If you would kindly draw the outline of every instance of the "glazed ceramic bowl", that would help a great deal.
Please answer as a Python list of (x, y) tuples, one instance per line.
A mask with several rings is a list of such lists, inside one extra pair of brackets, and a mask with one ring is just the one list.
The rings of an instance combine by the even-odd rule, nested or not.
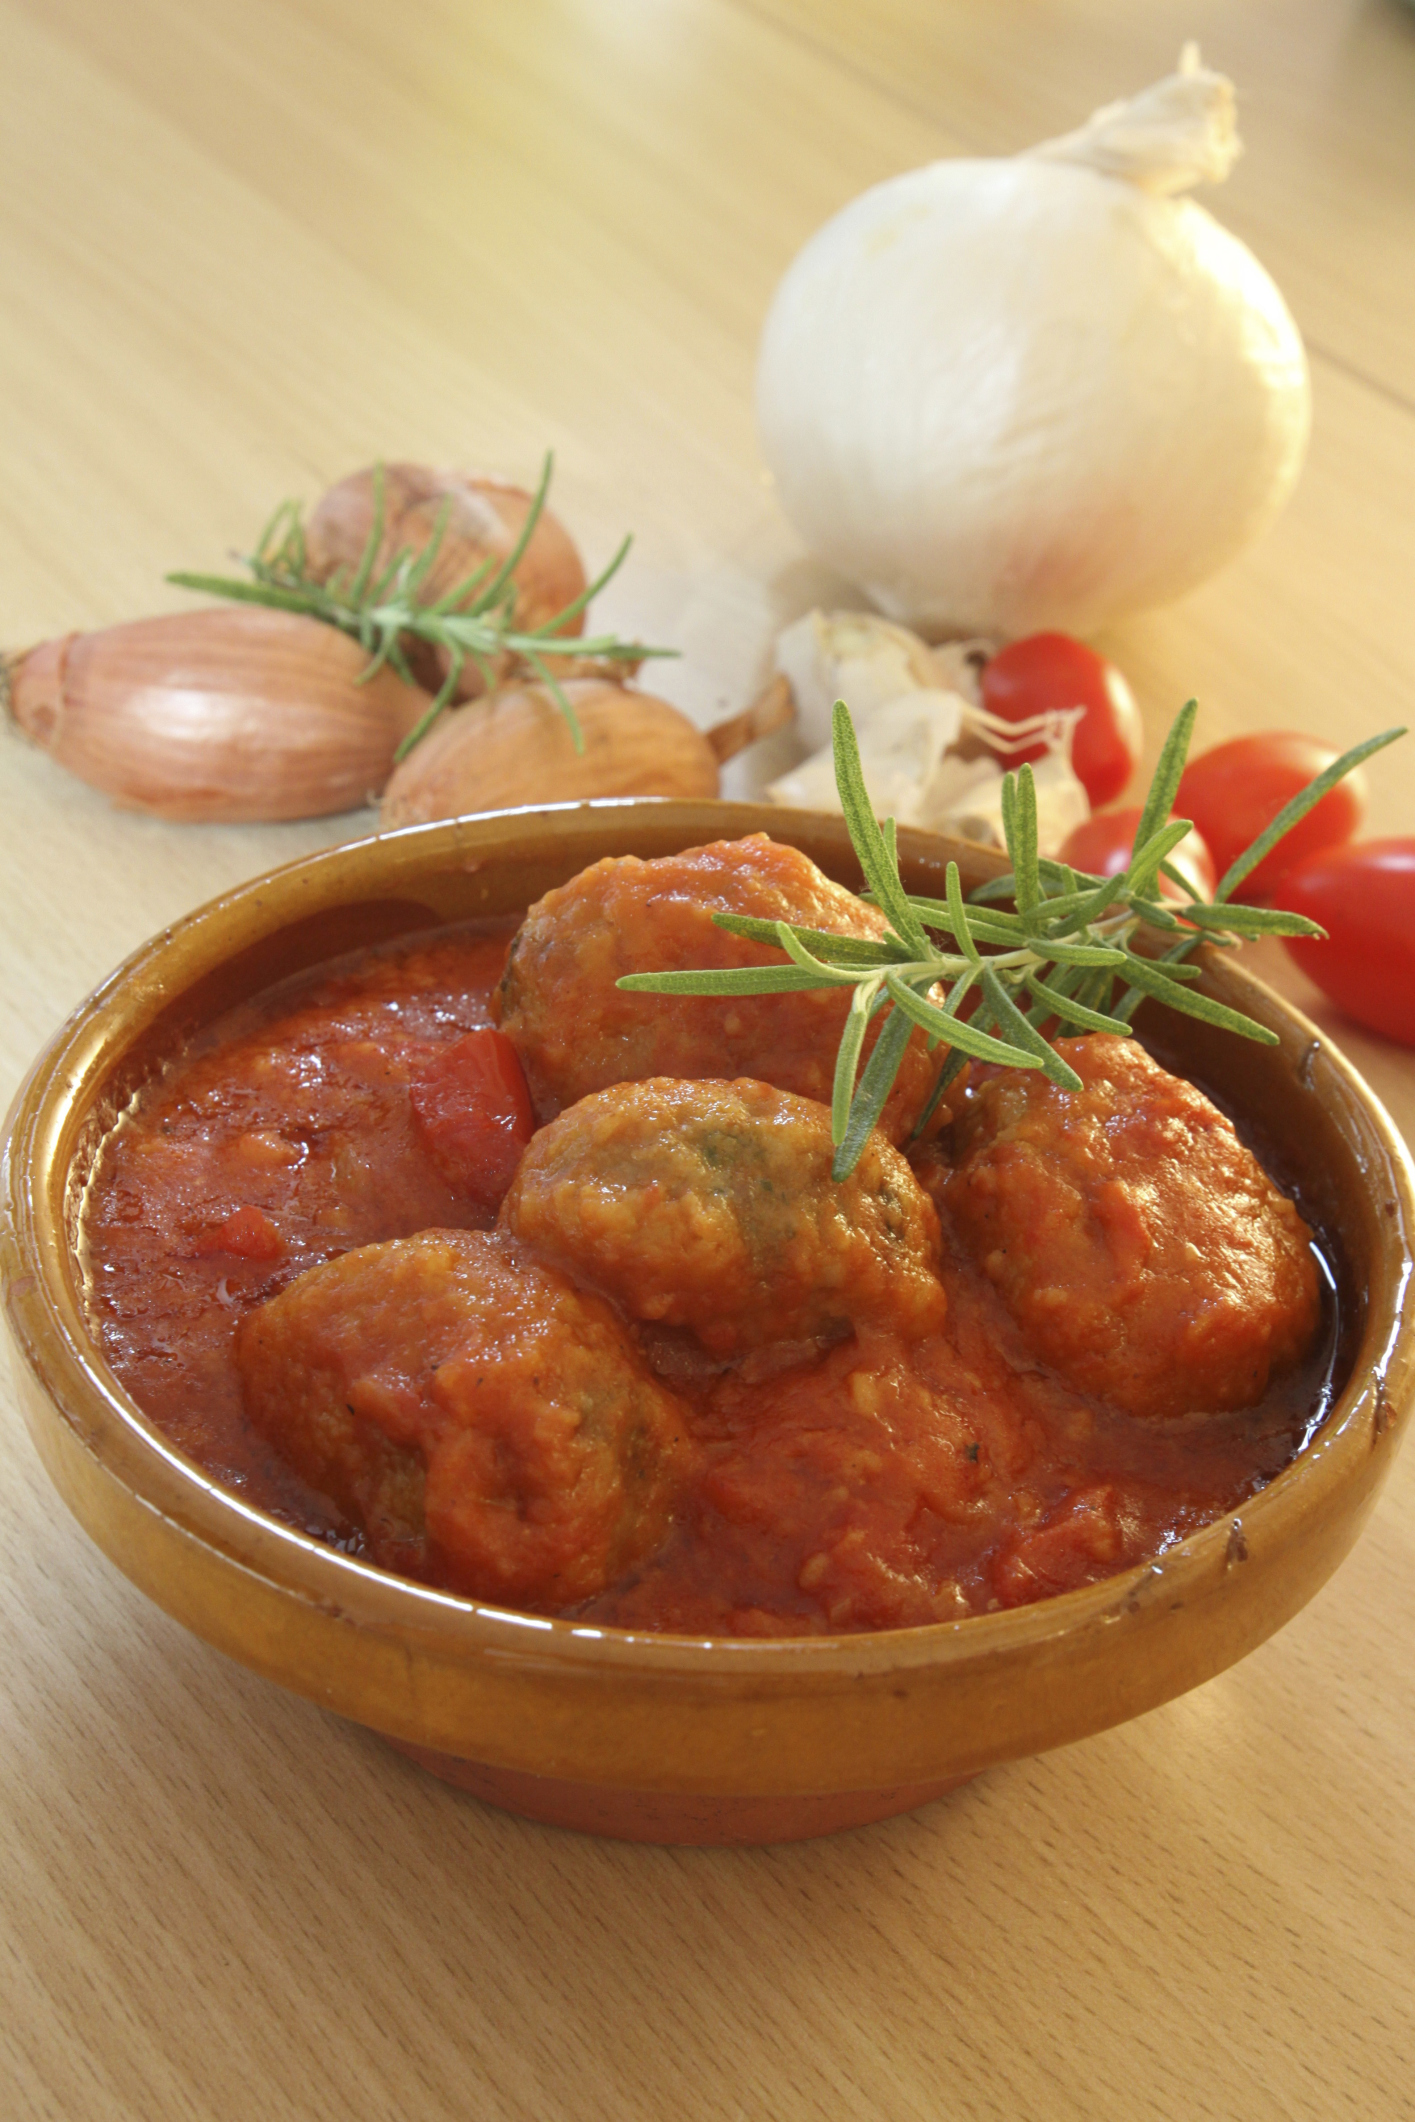
[[(649, 1636), (503, 1612), (381, 1573), (257, 1512), (174, 1451), (115, 1382), (86, 1326), (76, 1215), (95, 1151), (134, 1089), (211, 1018), (277, 980), (354, 946), (461, 919), (513, 913), (605, 853), (658, 854), (767, 828), (848, 884), (860, 881), (841, 821), (743, 806), (638, 801), (509, 813), (393, 832), (304, 860), (216, 900), (134, 955), (73, 1018), (37, 1063), (11, 1113), (0, 1207), (0, 1255), (20, 1393), (35, 1443), (65, 1502), (116, 1566), (171, 1614), (236, 1660), (386, 1737), (434, 1771), (492, 1801), (545, 1820), (629, 1837), (694, 1842), (775, 1840), (824, 1832), (916, 1806), (992, 1764), (1078, 1739), (1156, 1706), (1232, 1664), (1284, 1623), (1312, 1596), (1350, 1548), (1388, 1470), (1415, 1388), (1410, 1286), (1415, 1177), (1389, 1119), (1353, 1071), (1304, 1018), (1226, 959), (1208, 964), (1206, 988), (1276, 1029), (1280, 1044), (1266, 1049), (1175, 1017), (1151, 1028), (1164, 1054), (1256, 1126), (1267, 1156), (1323, 1229), (1340, 1268), (1346, 1383), (1315, 1442), (1257, 1497), (1145, 1567), (1043, 1603), (953, 1623), (878, 1634), (768, 1641)], [(965, 844), (905, 833), (900, 850), (912, 888), (940, 895), (950, 854), (971, 886), (995, 871), (995, 858)]]

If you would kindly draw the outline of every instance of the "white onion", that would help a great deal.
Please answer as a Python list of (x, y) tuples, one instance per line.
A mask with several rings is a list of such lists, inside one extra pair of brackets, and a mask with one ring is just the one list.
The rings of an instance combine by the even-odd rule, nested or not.
[(1277, 288), (1250, 251), (1177, 188), (1225, 172), (1237, 150), (1230, 85), (1186, 54), (1179, 73), (1127, 104), (1107, 108), (1078, 133), (1011, 160), (947, 160), (883, 183), (855, 200), (811, 239), (788, 270), (768, 313), (756, 397), (763, 445), (786, 512), (809, 545), (862, 586), (885, 612), (927, 632), (1024, 632), (1059, 625), (1079, 632), (1185, 592), (1248, 544), (1274, 517), (1299, 473), (1309, 425), (1309, 385), (1301, 338)]

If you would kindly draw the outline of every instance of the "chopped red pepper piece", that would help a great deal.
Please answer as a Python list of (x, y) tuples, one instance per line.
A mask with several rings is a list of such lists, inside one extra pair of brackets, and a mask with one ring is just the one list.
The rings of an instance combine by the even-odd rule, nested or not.
[(270, 1217), (258, 1207), (246, 1205), (238, 1208), (219, 1225), (207, 1232), (197, 1241), (197, 1254), (229, 1253), (238, 1257), (256, 1260), (273, 1260), (285, 1252), (284, 1240)]
[(487, 1213), (494, 1214), (509, 1188), (523, 1149), (534, 1132), (534, 1113), (516, 1049), (502, 1031), (488, 1028), (469, 1033), (444, 1049), (410, 1088), (411, 1107), (424, 1145), (447, 1183)]

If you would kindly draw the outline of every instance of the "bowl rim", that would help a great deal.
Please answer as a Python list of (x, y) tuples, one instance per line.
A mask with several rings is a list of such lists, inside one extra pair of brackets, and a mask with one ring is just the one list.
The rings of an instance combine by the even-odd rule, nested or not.
[[(1323, 1071), (1323, 1091), (1343, 1102), (1365, 1139), (1368, 1171), (1401, 1252), (1372, 1296), (1349, 1379), (1313, 1440), (1261, 1491), (1149, 1561), (1092, 1585), (1019, 1607), (904, 1628), (851, 1634), (740, 1638), (622, 1629), (512, 1611), (392, 1575), (267, 1515), (225, 1487), (171, 1444), (118, 1383), (85, 1327), (75, 1293), (52, 1265), (72, 1248), (44, 1172), (72, 1128), (73, 1109), (133, 1044), (143, 1025), (118, 1038), (97, 1036), (103, 1010), (145, 982), (152, 985), (220, 937), (274, 935), (293, 924), (295, 908), (267, 920), (263, 898), (277, 885), (322, 906), (342, 903), (332, 884), (371, 860), (392, 867), (392, 884), (435, 852), (464, 867), (542, 823), (600, 838), (605, 824), (649, 815), (678, 846), (771, 829), (775, 838), (844, 839), (841, 820), (765, 805), (632, 797), (519, 808), (376, 832), (287, 862), (210, 899), (138, 947), (75, 1010), (38, 1057), (13, 1099), (0, 1152), (0, 1283), (19, 1353), (80, 1444), (151, 1512), (276, 1588), (366, 1628), (409, 1632), (438, 1653), (602, 1670), (607, 1666), (702, 1679), (707, 1672), (833, 1688), (861, 1677), (953, 1665), (1044, 1646), (1207, 1584), (1256, 1543), (1287, 1543), (1319, 1512), (1329, 1484), (1352, 1472), (1400, 1422), (1415, 1393), (1415, 1167), (1389, 1114), (1330, 1038), (1253, 974), (1205, 950), (1205, 985), (1279, 1027)], [(908, 829), (899, 835), (901, 857), (941, 864), (962, 854), (975, 865), (990, 850)], [(235, 954), (229, 946), (204, 961), (213, 965)]]

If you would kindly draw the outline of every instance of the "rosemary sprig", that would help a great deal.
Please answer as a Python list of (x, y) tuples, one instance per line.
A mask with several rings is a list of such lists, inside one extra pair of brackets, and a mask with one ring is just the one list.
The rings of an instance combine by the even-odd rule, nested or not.
[(399, 761), (425, 736), (455, 694), (468, 660), (480, 671), (488, 692), (495, 686), (495, 663), (510, 655), (546, 685), (570, 728), (576, 751), (583, 752), (583, 735), (571, 703), (545, 658), (559, 654), (630, 664), (678, 653), (605, 634), (589, 637), (567, 635), (565, 630), (620, 569), (633, 543), (627, 535), (608, 565), (576, 598), (536, 629), (518, 630), (514, 623), (516, 588), (513, 576), (545, 507), (553, 468), (553, 456), (547, 452), (531, 507), (513, 548), (498, 565), (491, 557), (440, 597), (427, 600), (422, 593), (439, 557), (450, 519), (451, 497), (439, 509), (431, 537), (419, 553), (405, 546), (378, 568), (385, 527), (384, 467), (373, 473), (373, 515), (368, 538), (357, 564), (322, 580), (311, 574), (300, 504), (282, 502), (268, 523), (253, 554), (241, 556), (251, 580), (176, 570), (165, 578), (176, 586), (320, 619), (359, 641), (371, 657), (358, 682), (363, 683), (389, 663), (407, 683), (416, 683), (405, 654), (404, 639), (418, 639), (445, 654), (448, 675), (423, 717), (397, 748)]
[[(836, 778), (846, 823), (867, 883), (863, 896), (885, 916), (879, 940), (833, 935), (789, 924), (718, 913), (716, 926), (781, 949), (781, 965), (627, 975), (617, 983), (624, 990), (682, 995), (746, 995), (838, 986), (855, 989), (838, 1049), (832, 1104), (835, 1177), (849, 1176), (888, 1098), (912, 1030), (919, 1026), (945, 1055), (915, 1134), (920, 1134), (966, 1057), (1043, 1071), (1062, 1087), (1080, 1086), (1045, 1027), (1133, 1036), (1130, 1019), (1145, 997), (1260, 1043), (1276, 1044), (1275, 1035), (1246, 1016), (1192, 989), (1199, 970), (1182, 962), (1200, 941), (1228, 947), (1262, 934), (1322, 936), (1316, 923), (1284, 910), (1228, 905), (1230, 894), (1276, 841), (1354, 766), (1405, 733), (1397, 727), (1354, 747), (1299, 794), (1227, 873), (1211, 903), (1197, 899), (1169, 859), (1192, 826), (1169, 816), (1187, 755), (1197, 707), (1188, 702), (1170, 730), (1142, 812), (1130, 865), (1113, 879), (1078, 872), (1038, 853), (1035, 788), (1029, 765), (1005, 777), (1001, 815), (1012, 867), (964, 899), (957, 866), (948, 864), (944, 900), (907, 894), (899, 873), (893, 820), (876, 821), (866, 791), (853, 725), (843, 700), (832, 715)], [(1148, 927), (1172, 938), (1159, 957), (1136, 949), (1140, 929)], [(1158, 900), (1161, 873), (1191, 893), (1187, 900)], [(867, 1030), (878, 1019), (878, 1034), (861, 1070)]]

